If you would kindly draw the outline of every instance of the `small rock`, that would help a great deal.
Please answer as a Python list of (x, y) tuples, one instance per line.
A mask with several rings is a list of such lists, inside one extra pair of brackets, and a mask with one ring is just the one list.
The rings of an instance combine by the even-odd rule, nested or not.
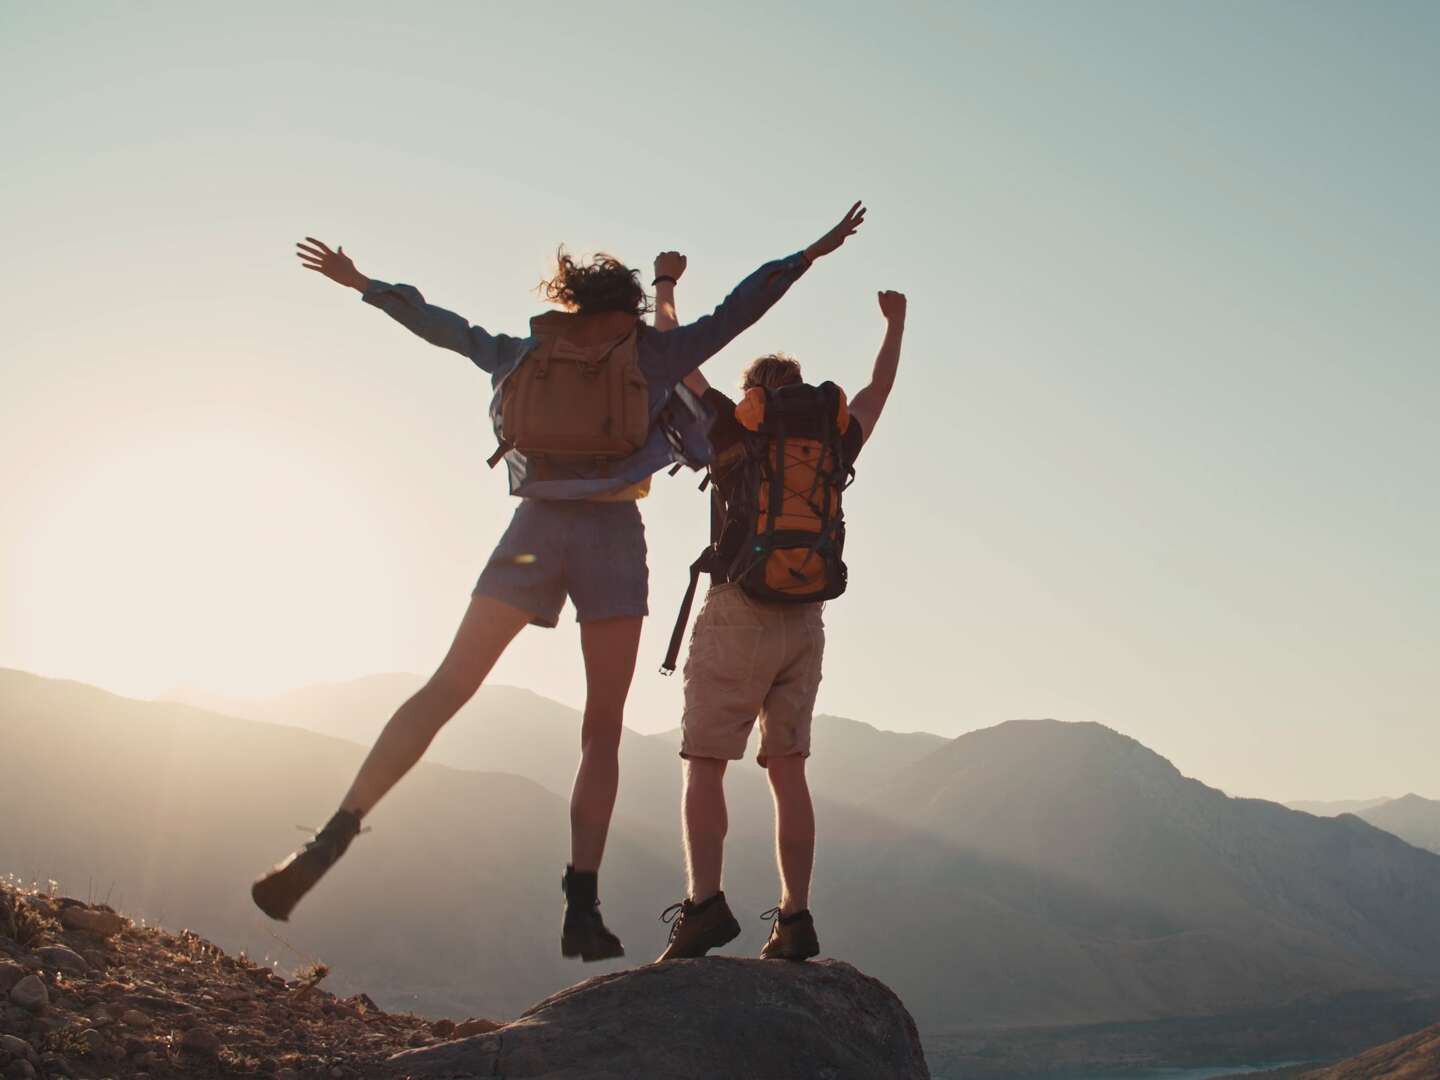
[(4, 1073), (5, 1080), (34, 1080), (37, 1074), (34, 1067), (30, 1062), (23, 1060), (16, 1060), (7, 1067)]
[(128, 1037), (125, 1041), (123, 1048), (124, 1055), (131, 1057), (137, 1057), (147, 1051), (148, 1047), (147, 1043), (139, 1039), (132, 1037)]
[(153, 1068), (161, 1064), (162, 1059), (160, 1055), (153, 1051), (147, 1051), (139, 1055), (135, 1060), (137, 1065), (143, 1068)]
[(139, 1029), (148, 1029), (152, 1024), (150, 1017), (137, 1009), (132, 1008), (123, 1012), (120, 1017), (121, 1022), (127, 1026)]
[(96, 949), (83, 950), (81, 954), (90, 966), (98, 971), (103, 971), (109, 965), (109, 959), (104, 953)]
[(113, 912), (102, 909), (94, 909), (78, 906), (66, 906), (60, 913), (61, 924), (67, 929), (91, 933), (104, 937), (112, 936), (125, 928), (130, 923), (125, 918)]
[(38, 976), (31, 974), (23, 977), (10, 990), (10, 1000), (19, 1006), (33, 1012), (43, 1009), (49, 1002), (49, 993), (45, 984)]
[(458, 1039), (488, 1033), (499, 1029), (503, 1025), (495, 1021), (483, 1018), (471, 1018), (455, 1026), (453, 1037)]
[(66, 1058), (56, 1054), (45, 1054), (41, 1060), (41, 1067), (49, 1077), (61, 1076), (68, 1077), (73, 1077), (74, 1073)]
[(336, 1066), (331, 1069), (329, 1074), (332, 1080), (342, 1080), (346, 1076), (344, 1069), (338, 1066)]
[(90, 965), (79, 954), (64, 946), (55, 945), (38, 948), (36, 954), (45, 966), (72, 974), (81, 975), (88, 973)]
[(0, 962), (0, 992), (8, 993), (13, 986), (26, 976), (26, 969), (19, 964), (9, 960)]
[(442, 1019), (431, 1024), (430, 1029), (432, 1034), (441, 1039), (447, 1039), (453, 1036), (456, 1026), (454, 1021), (447, 1019)]
[(299, 1074), (296, 1070), (287, 1067), (278, 1069), (274, 1074), (274, 1080), (299, 1080)]
[(16, 1036), (7, 1034), (0, 1034), (0, 1053), (8, 1054), (10, 1057), (27, 1060), (35, 1056), (35, 1052), (28, 1042)]
[(181, 1040), (181, 1049), (188, 1051), (209, 1056), (217, 1055), (221, 1045), (219, 1036), (211, 1029), (204, 1027), (194, 1027), (185, 1032)]
[(108, 1046), (107, 1041), (100, 1031), (93, 1028), (89, 1028), (81, 1032), (80, 1038), (92, 1054), (99, 1054), (106, 1050)]

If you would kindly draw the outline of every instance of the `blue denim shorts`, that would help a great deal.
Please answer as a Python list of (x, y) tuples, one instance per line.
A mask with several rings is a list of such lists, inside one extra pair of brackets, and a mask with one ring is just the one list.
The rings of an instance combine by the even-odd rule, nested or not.
[(578, 622), (648, 614), (648, 569), (644, 526), (637, 503), (523, 499), (479, 579), (472, 595), (489, 597), (531, 613), (533, 625), (554, 628), (567, 596), (574, 602)]

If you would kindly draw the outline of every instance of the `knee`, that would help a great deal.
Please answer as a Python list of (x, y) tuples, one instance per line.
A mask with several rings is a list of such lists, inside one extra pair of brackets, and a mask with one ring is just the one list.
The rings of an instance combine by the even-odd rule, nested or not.
[(806, 788), (805, 764), (806, 758), (801, 753), (782, 757), (767, 758), (766, 767), (767, 775), (772, 788), (778, 791), (791, 791)]
[(598, 755), (618, 757), (622, 731), (622, 724), (618, 716), (613, 718), (592, 715), (588, 710), (581, 727), (581, 750), (585, 756)]

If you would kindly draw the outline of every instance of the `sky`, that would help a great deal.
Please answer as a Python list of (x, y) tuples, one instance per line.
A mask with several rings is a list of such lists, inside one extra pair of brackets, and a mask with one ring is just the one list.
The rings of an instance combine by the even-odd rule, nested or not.
[[(1440, 8), (1428, 3), (967, 3), (880, 5), (263, 4), (32, 5), (0, 0), (0, 239), (0, 664), (152, 697), (181, 686), (247, 696), (384, 671), (429, 671), (444, 653), (483, 563), (514, 509), (501, 476), (489, 471), (488, 379), (294, 262), (292, 243), (306, 234), (344, 245), (365, 274), (409, 283), (491, 331), (523, 332), (557, 243), (644, 266), (665, 247), (691, 257), (677, 296), (682, 319), (703, 313), (758, 264), (804, 247), (861, 197), (871, 209), (863, 230), (706, 368), (723, 387), (752, 356), (780, 348), (853, 392), (864, 384), (883, 332), (875, 291), (904, 290), (911, 308), (898, 383), (848, 495), (850, 592), (831, 606), (822, 708), (887, 728), (956, 734), (1020, 716), (1099, 721), (1140, 739), (1189, 773), (1234, 793), (1289, 799), (1430, 793), (1440, 744), (1440, 514), (1436, 493), (1440, 244)], [(693, 556), (707, 539), (706, 503), (688, 474), (659, 480), (646, 503), (652, 605), (627, 722), (646, 732), (677, 724), (681, 687), (656, 673)], [(557, 631), (525, 631), (492, 676), (579, 705), (585, 691), (570, 611)]]

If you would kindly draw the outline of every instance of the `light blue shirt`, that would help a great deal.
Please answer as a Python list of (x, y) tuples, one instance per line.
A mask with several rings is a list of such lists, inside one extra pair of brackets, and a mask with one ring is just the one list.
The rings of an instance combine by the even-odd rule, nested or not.
[[(588, 475), (580, 465), (571, 478), (528, 480), (525, 456), (514, 449), (507, 454), (511, 495), (545, 499), (588, 499), (624, 490), (674, 462), (701, 465), (708, 461), (707, 432), (709, 416), (704, 404), (677, 384), (762, 316), (809, 267), (801, 252), (766, 264), (744, 279), (711, 314), (666, 332), (643, 323), (638, 327), (638, 362), (649, 383), (651, 429), (646, 444), (634, 454), (614, 464), (604, 476)], [(491, 375), (494, 392), (490, 412), (498, 439), (502, 384), (539, 339), (490, 333), (457, 314), (431, 304), (412, 286), (372, 280), (362, 297), (430, 343), (460, 353)]]

